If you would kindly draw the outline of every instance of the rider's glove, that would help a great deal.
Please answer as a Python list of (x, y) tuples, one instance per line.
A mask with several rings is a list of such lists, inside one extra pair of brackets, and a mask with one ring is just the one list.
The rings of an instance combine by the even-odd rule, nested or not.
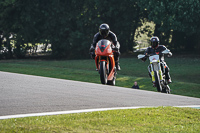
[(113, 47), (113, 50), (118, 51), (119, 51), (120, 46), (118, 45), (117, 45)]
[(118, 51), (119, 51), (120, 47), (120, 45), (118, 41), (117, 43), (112, 46), (114, 46), (113, 50)]
[(113, 50), (117, 51), (120, 50), (116, 47), (114, 47)]
[(171, 57), (172, 55), (171, 51), (170, 53), (169, 51), (168, 57)]
[(89, 50), (89, 52), (94, 52), (95, 49), (92, 45)]
[(141, 60), (144, 62), (145, 62), (147, 58), (145, 57), (144, 56)]

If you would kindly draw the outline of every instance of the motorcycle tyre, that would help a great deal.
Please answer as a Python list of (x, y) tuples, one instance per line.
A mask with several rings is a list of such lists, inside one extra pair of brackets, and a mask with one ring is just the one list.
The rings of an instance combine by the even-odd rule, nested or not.
[(167, 94), (171, 94), (170, 88), (169, 85), (166, 85), (166, 92)]
[(165, 86), (162, 90), (162, 93), (167, 93), (166, 88)]
[(115, 86), (115, 79), (114, 76), (112, 80), (108, 80), (107, 83), (108, 85), (112, 85)]
[(107, 76), (106, 65), (105, 61), (101, 61), (100, 64), (100, 79), (102, 84), (107, 84)]
[(166, 78), (164, 84), (164, 85), (162, 89), (162, 93), (171, 94), (170, 88), (167, 82), (166, 83)]
[(166, 87), (162, 89), (162, 93), (170, 94), (171, 93), (170, 90), (169, 86), (164, 86)]
[(160, 83), (160, 79), (157, 71), (154, 71), (155, 83), (156, 87), (158, 92), (162, 92), (162, 87)]

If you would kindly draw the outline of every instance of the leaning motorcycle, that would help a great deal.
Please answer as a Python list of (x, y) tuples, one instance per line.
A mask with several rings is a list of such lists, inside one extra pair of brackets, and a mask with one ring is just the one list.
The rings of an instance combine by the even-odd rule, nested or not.
[(116, 51), (112, 48), (114, 48), (114, 46), (111, 42), (111, 41), (105, 39), (101, 39), (103, 40), (98, 41), (96, 46), (95, 53), (95, 62), (97, 70), (98, 71), (100, 75), (100, 79), (102, 84), (115, 85), (116, 75), (117, 74), (115, 64), (114, 54), (112, 54)]
[[(138, 59), (142, 59), (146, 56), (150, 57), (149, 58), (150, 64), (148, 67), (148, 70), (150, 75), (152, 79), (152, 82), (156, 84), (155, 85), (154, 87), (156, 87), (158, 92), (168, 93), (169, 95), (170, 91), (170, 88), (168, 84), (168, 79), (167, 81), (164, 72), (165, 74), (165, 67), (164, 63), (160, 62), (159, 55), (147, 55), (139, 54), (138, 57)], [(162, 52), (162, 54), (169, 54), (170, 52), (171, 51), (167, 49)]]

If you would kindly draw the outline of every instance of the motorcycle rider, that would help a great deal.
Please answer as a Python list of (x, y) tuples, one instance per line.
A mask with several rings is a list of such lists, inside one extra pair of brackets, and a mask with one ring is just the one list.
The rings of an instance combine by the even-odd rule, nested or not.
[(99, 32), (94, 35), (93, 43), (91, 44), (90, 51), (89, 49), (92, 58), (94, 59), (95, 57), (95, 50), (96, 44), (99, 40), (104, 39), (106, 39), (110, 41), (114, 44), (115, 48), (113, 49), (117, 52), (112, 53), (114, 54), (114, 56), (116, 67), (117, 70), (121, 70), (121, 69), (119, 65), (119, 59), (120, 53), (119, 48), (120, 50), (120, 45), (115, 34), (111, 31), (110, 30), (109, 25), (104, 23), (100, 25), (99, 28)]
[[(169, 84), (172, 82), (171, 79), (169, 72), (170, 70), (165, 61), (164, 60), (164, 54), (162, 54), (162, 50), (163, 51), (167, 49), (164, 45), (159, 45), (160, 42), (158, 37), (157, 36), (153, 36), (153, 38), (152, 36), (150, 40), (151, 44), (151, 47), (148, 47), (144, 54), (146, 55), (146, 56), (141, 60), (146, 61), (147, 57), (148, 57), (147, 55), (157, 55), (155, 54), (159, 55), (159, 56), (161, 63), (165, 64), (164, 65), (165, 71), (164, 75), (165, 73), (166, 79), (167, 79)], [(173, 56), (172, 55), (171, 51), (168, 56), (169, 57)], [(150, 76), (151, 78), (151, 74), (149, 74)]]

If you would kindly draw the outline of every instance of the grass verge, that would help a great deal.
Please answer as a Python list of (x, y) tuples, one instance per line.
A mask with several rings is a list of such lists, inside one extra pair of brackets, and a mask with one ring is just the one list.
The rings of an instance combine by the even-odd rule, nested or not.
[(48, 116), (32, 117), (12, 119), (2, 120), (0, 122), (0, 128), (1, 132), (34, 132), (32, 133), (41, 132), (187, 132), (200, 133), (200, 110), (196, 109), (188, 108), (164, 107), (158, 107), (156, 108), (142, 108), (138, 109), (118, 110), (114, 110), (98, 112), (81, 113), (77, 114), (72, 114), (52, 116)]

